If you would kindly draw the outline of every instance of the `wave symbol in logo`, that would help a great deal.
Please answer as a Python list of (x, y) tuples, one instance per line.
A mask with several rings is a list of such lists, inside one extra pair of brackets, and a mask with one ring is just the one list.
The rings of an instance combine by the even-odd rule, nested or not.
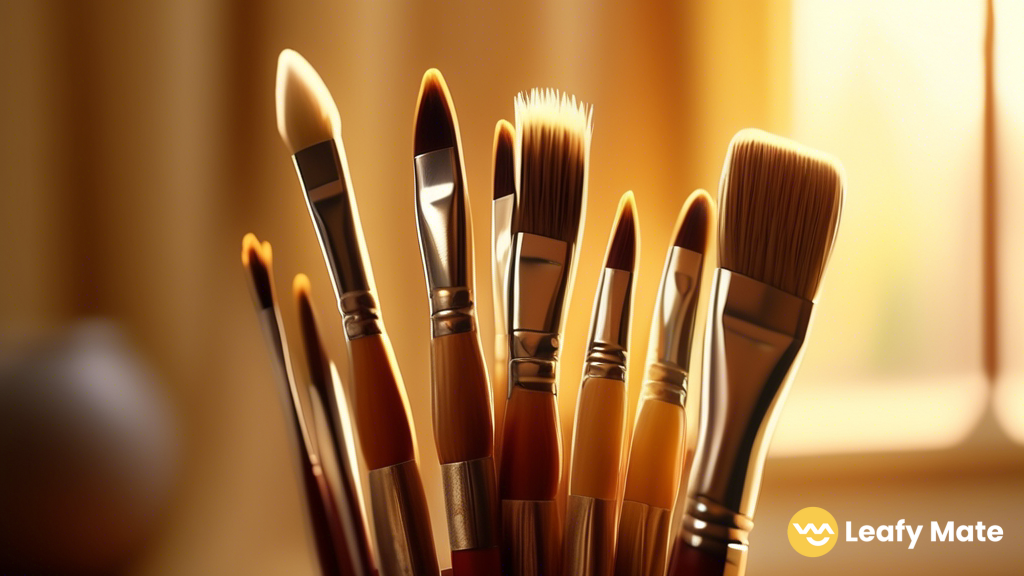
[(816, 507), (809, 507), (798, 511), (791, 519), (786, 531), (791, 545), (796, 552), (807, 557), (818, 557), (824, 555), (832, 549), (837, 541), (838, 524), (833, 516), (826, 510)]

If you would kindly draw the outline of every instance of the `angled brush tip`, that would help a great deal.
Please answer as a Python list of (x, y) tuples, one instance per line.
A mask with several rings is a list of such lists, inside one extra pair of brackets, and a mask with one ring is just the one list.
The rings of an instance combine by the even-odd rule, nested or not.
[(833, 157), (790, 140), (758, 130), (749, 129), (738, 132), (730, 144), (721, 179), (720, 263), (722, 267), (750, 277), (805, 299), (813, 299), (816, 295), (832, 249), (840, 217), (844, 194), (844, 178), (841, 166)]
[(638, 234), (639, 228), (635, 206), (634, 194), (630, 191), (623, 194), (619, 203), (606, 259), (605, 267), (634, 272), (635, 268), (638, 240)]
[(494, 163), (493, 170), (494, 174), (493, 195), (493, 200), (513, 195), (515, 191), (515, 131), (511, 123), (503, 119), (496, 124), (493, 145)]
[(321, 77), (305, 58), (293, 50), (286, 49), (279, 55), (276, 84), (276, 100), (278, 129), (282, 139), (292, 154), (315, 144), (331, 139), (340, 133), (340, 117), (333, 99)]
[(241, 257), (243, 266), (248, 273), (250, 286), (254, 301), (260, 309), (267, 309), (273, 307), (274, 303), (272, 280), (272, 256), (269, 243), (265, 242), (261, 245), (255, 234), (249, 233), (243, 236)]
[(691, 193), (685, 202), (680, 214), (674, 242), (675, 246), (703, 254), (706, 252), (713, 220), (713, 201), (708, 193), (701, 188)]
[(419, 155), (441, 149), (455, 147), (458, 141), (457, 119), (452, 99), (445, 80), (438, 70), (433, 68), (424, 73), (419, 93), (414, 124), (414, 155)]

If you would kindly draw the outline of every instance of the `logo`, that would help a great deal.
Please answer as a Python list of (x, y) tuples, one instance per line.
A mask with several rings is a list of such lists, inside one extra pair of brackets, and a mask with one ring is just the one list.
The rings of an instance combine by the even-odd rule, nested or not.
[(790, 520), (787, 532), (790, 544), (797, 553), (807, 557), (819, 557), (827, 553), (832, 549), (839, 538), (838, 533), (838, 525), (834, 517), (826, 510), (816, 507), (808, 507), (797, 512)]

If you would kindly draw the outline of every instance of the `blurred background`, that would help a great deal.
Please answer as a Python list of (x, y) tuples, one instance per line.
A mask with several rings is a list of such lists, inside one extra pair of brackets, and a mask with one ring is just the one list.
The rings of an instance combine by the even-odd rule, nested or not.
[[(409, 390), (440, 559), (448, 560), (442, 496), (430, 422), (428, 305), (419, 260), (412, 200), (411, 126), (420, 76), (430, 66), (443, 71), (458, 108), (476, 230), (477, 302), (486, 343), (492, 334), (489, 248), (491, 145), (495, 121), (512, 117), (512, 96), (535, 85), (562, 88), (595, 106), (587, 223), (565, 342), (560, 399), (564, 444), (568, 443), (594, 287), (619, 194), (635, 190), (643, 234), (629, 390), (635, 405), (657, 282), (677, 210), (695, 187), (715, 192), (726, 147), (735, 131), (753, 125), (828, 151), (844, 161), (848, 190), (843, 222), (804, 362), (779, 424), (752, 535), (749, 574), (1019, 574), (1024, 530), (1024, 177), (1024, 5), (1013, 0), (579, 2), (470, 3), (205, 1), (17, 1), (0, 3), (3, 89), (0, 233), (0, 362), (0, 563), (26, 557), (47, 572), (122, 574), (312, 574), (313, 566), (276, 389), (239, 261), (240, 239), (249, 230), (274, 244), (275, 278), (284, 295), (294, 273), (307, 272), (340, 368), (347, 366), (333, 295), (288, 153), (275, 130), (274, 77), (279, 50), (296, 48), (319, 70), (336, 99), (383, 312)], [(844, 525), (943, 522), (1001, 524), (1006, 535), (1001, 543), (840, 545), (820, 560), (800, 557), (786, 544), (786, 520), (805, 506), (824, 506)], [(692, 387), (690, 409), (694, 429), (700, 387)], [(288, 300), (282, 310), (289, 329), (298, 327)]]

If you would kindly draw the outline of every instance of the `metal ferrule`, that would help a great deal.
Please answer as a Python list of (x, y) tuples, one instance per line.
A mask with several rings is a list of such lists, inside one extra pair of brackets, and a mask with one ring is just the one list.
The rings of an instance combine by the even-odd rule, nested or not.
[(382, 333), (374, 295), (374, 285), (351, 184), (343, 152), (334, 138), (311, 146), (297, 152), (292, 157), (306, 197), (308, 207), (345, 323), (346, 336), (350, 339)]
[(452, 551), (490, 548), (498, 545), (496, 512), (498, 499), (496, 489), (495, 471), (493, 459), (488, 457), (470, 461), (442, 464), (441, 469), (448, 524), (449, 541)]
[(584, 376), (625, 381), (628, 342), (632, 308), (632, 272), (610, 268), (605, 268), (602, 272), (597, 291), (592, 318), (592, 322), (584, 368)]
[(705, 349), (705, 381), (702, 395), (699, 440), (689, 490), (690, 495), (683, 524), (683, 538), (693, 546), (725, 558), (731, 551), (746, 548), (771, 437), (799, 359), (812, 314), (814, 303), (723, 268), (715, 272)]
[(663, 270), (651, 333), (645, 378), (642, 394), (642, 398), (652, 398), (681, 406), (685, 405), (687, 391), (688, 373), (702, 272), (703, 257), (701, 253), (674, 246), (669, 251)]
[(369, 482), (371, 506), (373, 513), (381, 576), (437, 576), (439, 571), (425, 496), (415, 459), (403, 463), (369, 471)]
[(421, 252), (430, 300), (432, 324), (433, 337), (468, 332), (475, 330), (475, 319), (472, 296), (472, 255), (469, 240), (467, 199), (455, 148), (446, 148), (415, 156), (414, 161), (417, 224)]
[(652, 506), (631, 500), (623, 500), (618, 535), (615, 576), (646, 576), (665, 573), (668, 542), (671, 523), (671, 510)]
[(557, 502), (553, 500), (538, 501), (528, 500), (502, 500), (502, 561), (511, 576), (546, 576), (559, 573), (560, 559), (560, 537)]
[(494, 289), (494, 301), (495, 333), (504, 336), (507, 311), (507, 299), (508, 289), (507, 282), (511, 244), (510, 228), (514, 206), (514, 195), (509, 195), (492, 201), (492, 281)]
[(573, 246), (567, 242), (529, 233), (517, 233), (513, 239), (510, 256), (509, 289), (509, 396), (515, 386), (533, 390), (557, 394), (557, 366), (565, 299), (570, 279), (570, 268)]
[(600, 499), (570, 494), (567, 501), (567, 518), (563, 560), (563, 574), (574, 576), (609, 576), (613, 573), (617, 511), (617, 501)]

